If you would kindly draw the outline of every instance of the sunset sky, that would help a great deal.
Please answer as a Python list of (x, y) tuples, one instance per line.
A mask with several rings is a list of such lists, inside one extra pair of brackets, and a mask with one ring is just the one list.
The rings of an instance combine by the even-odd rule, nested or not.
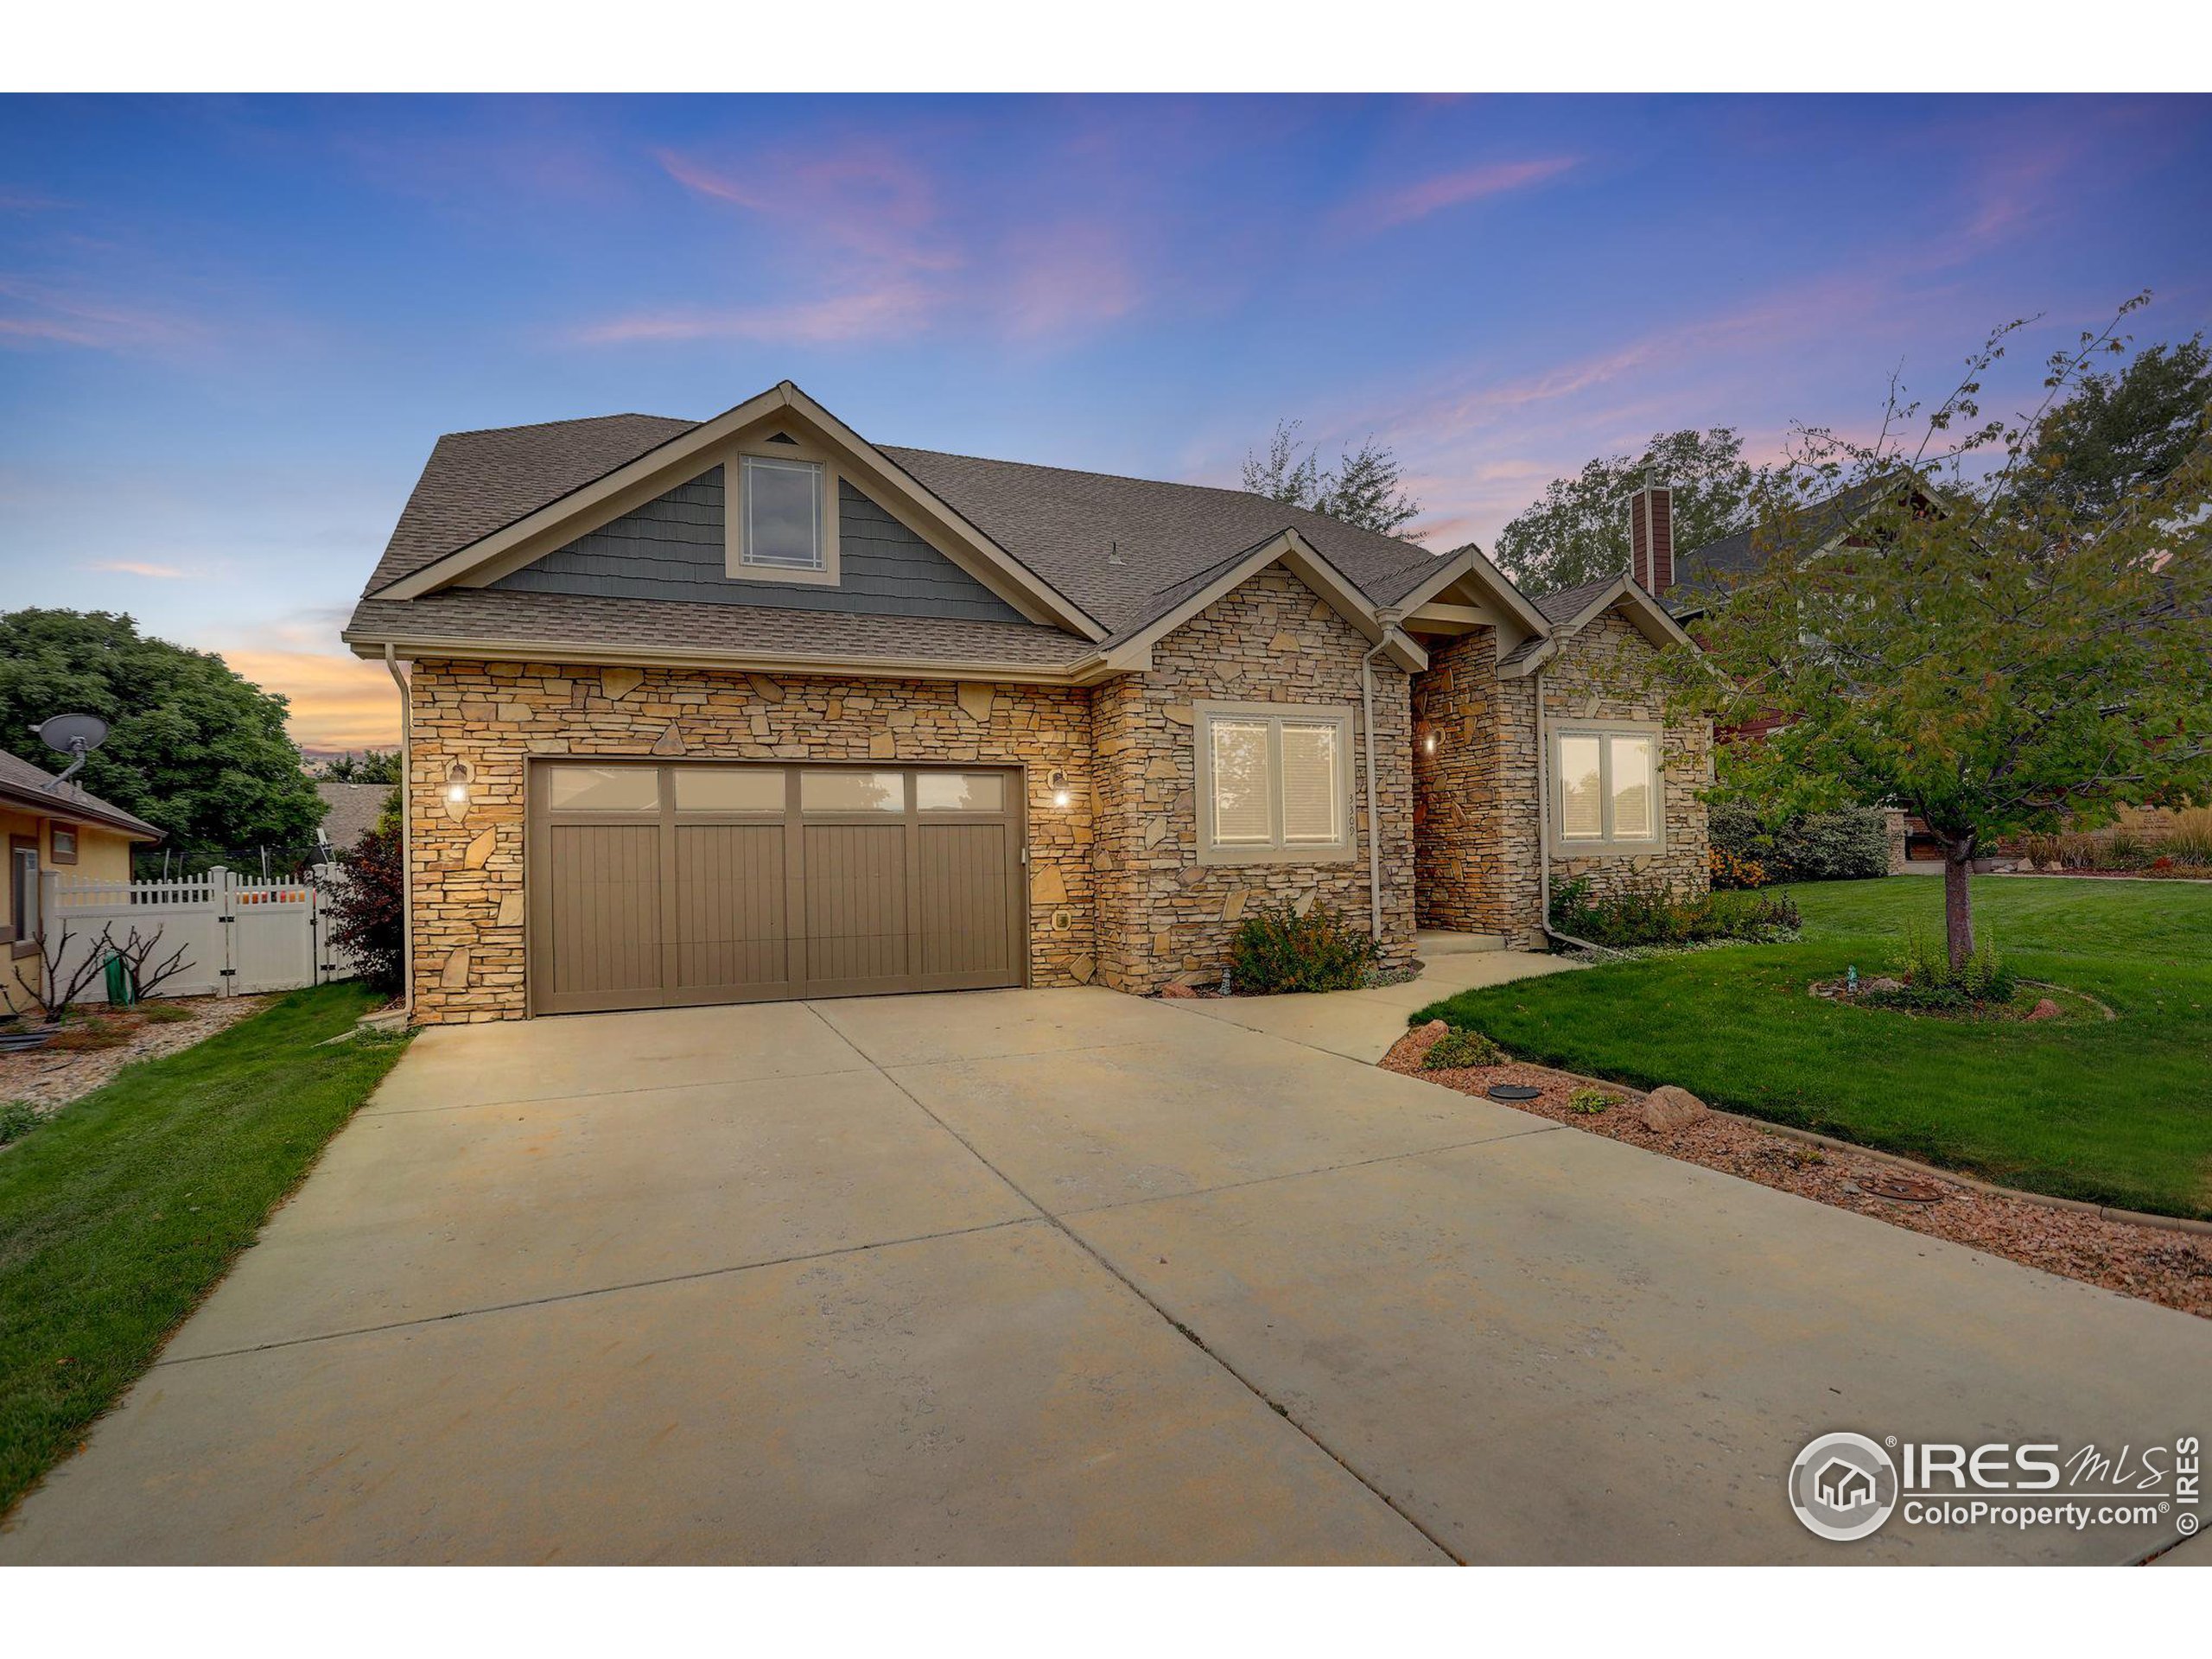
[(439, 432), (627, 410), (704, 417), (789, 376), (872, 440), (1147, 476), (1233, 485), (1242, 457), (1288, 416), (1330, 450), (1374, 434), (1406, 461), (1429, 544), (1484, 543), (1555, 474), (1677, 425), (1736, 424), (1764, 456), (1795, 420), (1863, 429), (1894, 370), (1934, 391), (1993, 323), (2041, 313), (1997, 400), (2025, 398), (2038, 358), (2144, 287), (2157, 290), (2137, 338), (2172, 339), (2212, 324), (2212, 99), (0, 99), (0, 604), (121, 609), (293, 697), (296, 736), (320, 749), (393, 742), (397, 705), (384, 671), (345, 656), (335, 635)]

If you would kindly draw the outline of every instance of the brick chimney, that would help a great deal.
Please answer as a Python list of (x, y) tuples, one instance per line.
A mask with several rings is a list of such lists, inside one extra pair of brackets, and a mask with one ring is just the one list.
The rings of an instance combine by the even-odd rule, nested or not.
[(1630, 573), (1635, 581), (1653, 595), (1664, 594), (1674, 581), (1674, 553), (1671, 516), (1672, 488), (1647, 482), (1630, 497)]

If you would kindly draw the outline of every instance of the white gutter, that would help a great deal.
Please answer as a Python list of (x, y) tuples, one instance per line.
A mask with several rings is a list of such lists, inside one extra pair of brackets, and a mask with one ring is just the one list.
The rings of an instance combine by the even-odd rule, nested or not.
[(1390, 632), (1401, 613), (1394, 609), (1382, 609), (1374, 613), (1382, 631), (1382, 639), (1363, 657), (1360, 667), (1363, 715), (1363, 749), (1369, 849), (1370, 899), (1370, 936), (1378, 950), (1382, 944), (1382, 920), (1381, 862), (1381, 827), (1377, 806), (1376, 742), (1372, 668), (1376, 657), (1390, 648)]
[(403, 1011), (412, 1020), (414, 965), (412, 939), (411, 783), (411, 694), (406, 679), (400, 672), (393, 646), (388, 643), (384, 647), (385, 662), (399, 691), (402, 708), (402, 726), (400, 752), (400, 853), (403, 877)]

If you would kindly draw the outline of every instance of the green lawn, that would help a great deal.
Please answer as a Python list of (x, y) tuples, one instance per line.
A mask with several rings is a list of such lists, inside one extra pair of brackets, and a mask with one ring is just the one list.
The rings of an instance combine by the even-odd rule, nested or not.
[(355, 983), (300, 991), (189, 1050), (136, 1065), (0, 1153), (0, 1513), (3, 1513), (150, 1364), (163, 1340), (255, 1236), (264, 1220), (399, 1057), (404, 1040), (373, 1037), (322, 1047), (325, 1039), (346, 1032), (378, 999)]
[(1887, 967), (1909, 921), (1941, 936), (1941, 881), (1918, 876), (1789, 887), (1806, 918), (1803, 941), (1601, 966), (1464, 994), (1420, 1012), (1483, 1030), (1520, 1057), (1644, 1086), (1674, 1082), (1713, 1103), (2057, 1195), (2178, 1215), (2212, 1216), (2212, 887), (2170, 882), (1982, 878), (1974, 883), (1976, 919), (2026, 976), (2077, 988), (2112, 1006), (2120, 1019), (2037, 1024), (1950, 1022), (1831, 1005), (1807, 995), (1808, 982), (1856, 965), (1863, 976)]

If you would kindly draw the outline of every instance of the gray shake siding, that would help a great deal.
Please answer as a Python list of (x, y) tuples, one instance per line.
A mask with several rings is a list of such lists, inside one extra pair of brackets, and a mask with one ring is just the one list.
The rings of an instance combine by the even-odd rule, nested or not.
[(841, 580), (836, 587), (733, 580), (725, 574), (723, 472), (718, 467), (490, 584), (496, 588), (594, 596), (677, 600), (815, 610), (1021, 621), (1020, 614), (845, 480), (841, 480), (838, 512)]

